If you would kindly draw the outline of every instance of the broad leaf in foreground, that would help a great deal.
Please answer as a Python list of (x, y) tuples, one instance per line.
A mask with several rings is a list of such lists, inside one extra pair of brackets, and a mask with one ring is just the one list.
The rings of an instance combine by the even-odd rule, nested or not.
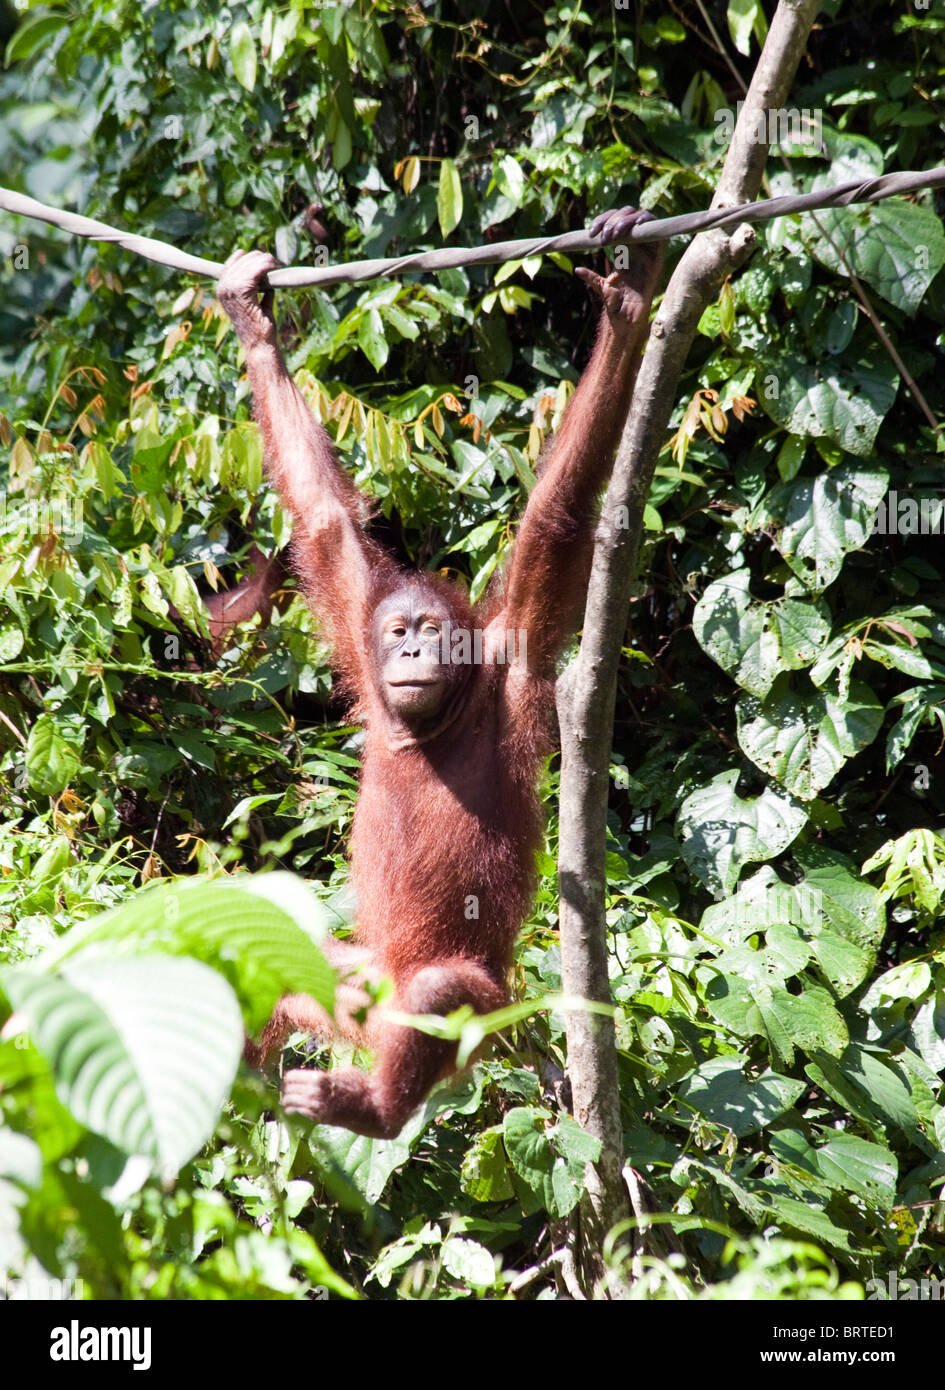
[(153, 955), (110, 958), (100, 955), (65, 963), (56, 977), (18, 968), (4, 973), (4, 988), (53, 1072), (59, 1097), (79, 1121), (125, 1151), (149, 1157), (165, 1176), (174, 1173), (208, 1141), (234, 1078), (242, 1050), (243, 1028), (239, 1005), (230, 987), (217, 972), (195, 960)]

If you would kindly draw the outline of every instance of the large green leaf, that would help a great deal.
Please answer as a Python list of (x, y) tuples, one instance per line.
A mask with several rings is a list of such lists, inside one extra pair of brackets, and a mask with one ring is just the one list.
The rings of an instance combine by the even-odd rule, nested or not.
[(892, 1152), (886, 1148), (850, 1134), (838, 1133), (831, 1136), (816, 1152), (817, 1164), (824, 1177), (846, 1190), (851, 1191), (882, 1210), (889, 1210), (895, 1198), (899, 1164)]
[(884, 470), (836, 467), (814, 479), (804, 479), (776, 486), (760, 505), (752, 519), (752, 525), (760, 529), (775, 529), (779, 547), (791, 568), (809, 590), (821, 590), (836, 579), (845, 556), (865, 545), (871, 533), (875, 514), (887, 491), (889, 478)]
[(548, 1128), (549, 1112), (539, 1108), (515, 1107), (506, 1114), (503, 1126), (503, 1135), (507, 1154), (516, 1172), (549, 1213), (558, 1217), (567, 1215), (577, 1204), (583, 1191), (587, 1164), (599, 1157), (600, 1145), (569, 1117), (564, 1115), (555, 1128)]
[(69, 24), (69, 16), (65, 13), (39, 13), (22, 20), (6, 47), (6, 62), (7, 66), (30, 57), (46, 44), (47, 40)]
[(833, 929), (849, 940), (868, 950), (877, 949), (885, 933), (886, 921), (884, 900), (879, 892), (861, 878), (844, 858), (818, 842), (799, 846), (792, 853), (805, 873), (805, 893), (818, 903), (821, 919), (828, 921)]
[(787, 847), (801, 831), (807, 819), (804, 809), (791, 799), (767, 788), (759, 797), (743, 799), (733, 790), (740, 774), (736, 768), (716, 776), (709, 784), (688, 796), (680, 808), (678, 825), (684, 858), (692, 870), (718, 895), (733, 889), (744, 864), (773, 858)]
[(759, 364), (756, 374), (756, 386), (762, 405), (774, 421), (791, 434), (832, 440), (849, 454), (862, 458), (871, 457), (879, 428), (895, 400), (899, 378), (894, 366), (885, 354), (874, 347), (855, 363), (844, 357), (814, 363), (787, 352), (769, 352)]
[(793, 1065), (795, 1046), (810, 1054), (820, 1050), (838, 1057), (850, 1041), (847, 1026), (826, 989), (808, 983), (799, 994), (793, 994), (782, 988), (772, 987), (766, 991), (759, 987), (752, 991), (760, 1033), (767, 1038), (776, 1060), (787, 1066)]
[(845, 763), (873, 741), (882, 726), (883, 708), (865, 683), (853, 682), (846, 699), (812, 686), (804, 693), (792, 689), (788, 676), (779, 677), (764, 701), (753, 695), (742, 696), (737, 707), (739, 745), (755, 764), (801, 801), (810, 801), (828, 785)]
[(789, 598), (767, 601), (754, 599), (750, 592), (751, 572), (747, 567), (730, 574), (708, 586), (696, 607), (693, 618), (693, 630), (703, 649), (746, 690), (763, 697), (782, 670), (803, 668), (813, 663), (830, 634), (830, 616), (822, 604)]
[(852, 1043), (838, 1060), (820, 1054), (806, 1069), (812, 1080), (843, 1107), (867, 1122), (880, 1138), (880, 1132), (875, 1129), (877, 1118), (885, 1125), (892, 1125), (913, 1141), (917, 1138), (918, 1115), (908, 1087), (895, 1070), (882, 1058)]
[[(871, 205), (821, 210), (810, 229), (809, 246), (816, 259), (839, 275), (847, 277), (851, 272), (868, 283), (889, 302), (912, 318), (932, 281), (945, 263), (945, 234), (940, 220), (933, 208), (920, 206), (895, 198)], [(833, 180), (832, 173), (813, 183), (812, 187), (828, 186)]]
[(32, 725), (26, 748), (26, 768), (31, 788), (43, 795), (57, 796), (70, 784), (81, 764), (81, 753), (69, 743), (60, 731), (53, 715), (43, 714)]
[(791, 1197), (776, 1195), (771, 1203), (771, 1216), (780, 1225), (789, 1230), (797, 1231), (814, 1239), (818, 1245), (852, 1255), (854, 1250), (849, 1233), (831, 1220), (822, 1207)]
[(758, 1130), (770, 1124), (794, 1104), (804, 1090), (804, 1083), (768, 1070), (758, 1076), (748, 1077), (744, 1074), (745, 1058), (728, 1056), (713, 1059), (693, 1071), (679, 1088), (678, 1099), (683, 1102), (683, 1114), (691, 1108), (711, 1122), (724, 1126), (740, 1137)]
[(809, 932), (815, 929), (821, 918), (822, 908), (817, 895), (809, 890), (804, 882), (793, 884), (783, 881), (770, 865), (765, 865), (741, 882), (736, 893), (708, 907), (702, 917), (700, 927), (712, 938), (720, 939), (729, 944), (739, 944), (749, 936), (767, 929), (771, 923), (790, 923)]
[(209, 1139), (240, 1062), (244, 1030), (237, 1000), (222, 976), (198, 961), (153, 955), (69, 960), (55, 976), (17, 967), (4, 972), (4, 987), (36, 1045), (51, 1066), (60, 1099), (79, 1121), (127, 1152), (148, 1156), (164, 1174), (176, 1172)]
[[(829, 898), (816, 880), (807, 877), (796, 884), (784, 883), (767, 864), (739, 886), (737, 893), (707, 908), (699, 925), (710, 937), (736, 945), (764, 933), (765, 950), (752, 949), (751, 955), (762, 960), (768, 979), (774, 973), (786, 979), (813, 958), (836, 994), (843, 998), (866, 979), (876, 962), (871, 940), (862, 945), (855, 937), (864, 935), (856, 910), (864, 897), (858, 890), (867, 887), (867, 900), (874, 892), (851, 875), (838, 874), (835, 886), (853, 888), (853, 898), (845, 904), (838, 902), (836, 891)], [(730, 950), (717, 960), (730, 975), (735, 954)], [(849, 930), (852, 917), (855, 935)]]
[(127, 902), (76, 927), (40, 959), (41, 966), (51, 971), (68, 958), (94, 951), (141, 953), (158, 949), (177, 955), (190, 955), (214, 965), (227, 978), (241, 1002), (253, 1032), (269, 1018), (274, 1005), (283, 992), (309, 993), (329, 1012), (333, 1011), (335, 974), (315, 942), (326, 929), (328, 912), (301, 880), (286, 872), (205, 880), (186, 878), (151, 887)]
[(774, 1061), (783, 1066), (792, 1066), (796, 1046), (808, 1053), (824, 1052), (838, 1057), (850, 1041), (847, 1027), (827, 990), (806, 981), (800, 994), (791, 994), (774, 973), (765, 981), (761, 969), (767, 954), (758, 952), (760, 966), (745, 977), (736, 971), (741, 961), (739, 957), (732, 958), (732, 970), (727, 970), (728, 954), (721, 956), (717, 963), (723, 973), (712, 977), (706, 987), (705, 996), (707, 1007), (716, 1019), (739, 1037), (761, 1036), (767, 1040)]
[(811, 945), (820, 970), (838, 997), (843, 998), (864, 981), (873, 969), (876, 957), (874, 951), (864, 949), (840, 934), (824, 927), (813, 935)]
[(467, 1076), (451, 1083), (445, 1083), (436, 1088), (394, 1139), (371, 1139), (340, 1127), (325, 1125), (315, 1126), (309, 1137), (309, 1147), (321, 1166), (330, 1172), (333, 1166), (368, 1202), (375, 1203), (380, 1199), (393, 1173), (406, 1164), (432, 1119), (446, 1110), (453, 1110), (459, 1113), (475, 1113), (481, 1104), (482, 1082)]
[(463, 1191), (477, 1201), (483, 1202), (508, 1200), (514, 1196), (514, 1189), (510, 1180), (501, 1126), (495, 1126), (480, 1133), (475, 1138), (463, 1161), (461, 1179)]

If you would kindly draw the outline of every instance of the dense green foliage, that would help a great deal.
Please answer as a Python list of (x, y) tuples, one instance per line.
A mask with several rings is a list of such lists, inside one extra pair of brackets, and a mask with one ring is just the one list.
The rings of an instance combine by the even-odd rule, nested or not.
[[(0, 1267), (82, 1281), (89, 1297), (303, 1297), (312, 1288), (373, 1298), (493, 1298), (558, 1247), (594, 1147), (568, 1114), (556, 1079), (566, 1062), (558, 989), (553, 813), (540, 893), (518, 953), (519, 1020), (490, 1059), (434, 1095), (397, 1141), (377, 1142), (273, 1119), (273, 1089), (238, 1065), (241, 1017), (256, 1028), (281, 988), (328, 989), (311, 921), (344, 916), (344, 841), (356, 787), (358, 735), (344, 724), (312, 617), (290, 587), (268, 630), (251, 629), (214, 665), (198, 595), (238, 577), (249, 545), (284, 546), (287, 526), (267, 490), (234, 338), (208, 289), (113, 248), (5, 217), (0, 225), (0, 504), (0, 990), (30, 1030), (0, 1041)], [(766, 224), (753, 258), (702, 319), (649, 503), (644, 556), (617, 701), (607, 886), (627, 1154), (665, 1220), (646, 1235), (640, 1297), (857, 1297), (869, 1279), (945, 1277), (941, 1190), (945, 1174), (945, 759), (945, 562), (915, 503), (935, 522), (943, 448), (925, 415), (945, 416), (945, 251), (940, 198), (920, 197)], [(576, 2), (517, 8), (486, 0), (470, 20), (445, 3), (134, 4), (99, 0), (81, 10), (36, 5), (20, 17), (0, 86), (4, 182), (35, 196), (223, 260), (235, 245), (273, 247), (291, 263), (319, 257), (306, 209), (318, 203), (332, 260), (567, 230), (628, 201), (666, 215), (707, 207), (726, 151), (718, 117), (742, 95), (695, 9), (644, 2), (627, 11)], [(594, 318), (565, 258), (279, 296), (283, 343), (296, 377), (378, 510), (372, 528), (406, 560), (461, 574), (478, 595), (501, 560), (535, 463), (586, 357)], [(820, 145), (786, 143), (768, 161), (772, 193), (938, 163), (945, 104), (945, 23), (933, 13), (867, 2), (825, 5), (792, 100), (816, 120)], [(765, 30), (760, 5), (709, 5), (728, 57), (748, 80)], [(321, 914), (296, 880), (243, 874), (290, 867), (314, 882)], [(212, 884), (143, 885), (197, 869), (221, 876)], [(852, 273), (902, 361), (895, 360), (860, 306)], [(522, 1297), (554, 1296), (553, 1268), (523, 1284)]]

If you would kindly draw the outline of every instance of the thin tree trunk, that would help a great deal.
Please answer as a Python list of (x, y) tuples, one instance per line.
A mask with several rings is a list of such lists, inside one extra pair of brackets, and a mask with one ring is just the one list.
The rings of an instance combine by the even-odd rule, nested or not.
[[(558, 705), (562, 752), (559, 865), (561, 942), (564, 992), (592, 1001), (611, 1004), (605, 925), (605, 832), (617, 673), (632, 583), (637, 565), (644, 507), (675, 399), (677, 385), (704, 309), (715, 299), (726, 277), (750, 255), (756, 242), (753, 228), (743, 224), (730, 236), (720, 231), (695, 236), (674, 272), (651, 331), (598, 528), (580, 655), (559, 684)], [(568, 1066), (575, 1119), (601, 1142), (601, 1159), (588, 1172), (588, 1192), (580, 1210), (583, 1287), (604, 1296), (621, 1296), (620, 1281), (604, 1286), (601, 1248), (609, 1229), (630, 1215), (623, 1178), (624, 1152), (613, 1021), (584, 1010), (567, 1015)], [(785, 105), (818, 7), (817, 0), (780, 0), (727, 154), (713, 207), (732, 205), (757, 197), (768, 150), (755, 133), (759, 114)]]

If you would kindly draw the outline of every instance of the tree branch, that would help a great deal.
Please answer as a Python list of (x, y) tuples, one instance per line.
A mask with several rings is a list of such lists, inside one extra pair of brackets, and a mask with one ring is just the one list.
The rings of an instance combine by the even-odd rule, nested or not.
[[(559, 687), (558, 704), (562, 751), (559, 861), (561, 941), (564, 991), (597, 1002), (610, 1003), (605, 914), (605, 850), (610, 758), (618, 665), (632, 583), (638, 559), (645, 503), (674, 402), (678, 382), (700, 319), (727, 277), (752, 253), (756, 237), (749, 226), (739, 226), (732, 235), (713, 230), (694, 239), (677, 265), (652, 328), (597, 532), (580, 654)], [(626, 1190), (620, 1174), (625, 1162), (613, 1023), (585, 1010), (567, 1015), (568, 1066), (575, 1119), (602, 1143), (601, 1159), (589, 1172), (588, 1194), (582, 1208), (585, 1287), (602, 1286), (601, 1246), (608, 1230), (627, 1215)], [(768, 148), (756, 139), (760, 114), (785, 104), (818, 7), (817, 0), (780, 0), (726, 156), (713, 208), (748, 201), (758, 195)]]

